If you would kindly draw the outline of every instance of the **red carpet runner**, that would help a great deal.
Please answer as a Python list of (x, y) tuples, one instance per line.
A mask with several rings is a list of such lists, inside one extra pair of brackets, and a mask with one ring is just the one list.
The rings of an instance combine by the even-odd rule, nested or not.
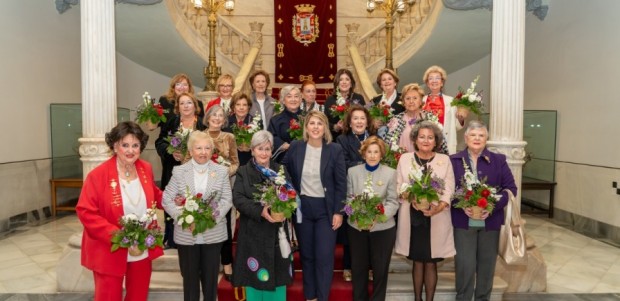
[[(338, 245), (335, 251), (335, 269), (329, 299), (332, 300), (352, 300), (352, 286), (350, 282), (344, 282), (342, 275), (342, 257), (343, 251), (342, 246)], [(301, 264), (299, 258), (299, 253), (297, 252), (294, 256), (294, 266), (296, 270), (293, 284), (287, 287), (287, 300), (298, 301), (305, 300), (303, 293), (303, 286), (302, 281), (303, 273), (301, 270)], [(236, 297), (232, 285), (222, 277), (218, 286), (218, 301), (239, 301), (243, 300), (240, 289), (236, 289), (238, 300)]]

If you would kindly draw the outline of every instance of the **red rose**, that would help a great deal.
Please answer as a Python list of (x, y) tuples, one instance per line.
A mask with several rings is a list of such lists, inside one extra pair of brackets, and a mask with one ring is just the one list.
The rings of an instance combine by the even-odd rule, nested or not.
[(381, 214), (385, 214), (385, 209), (383, 204), (381, 203), (380, 203), (375, 207), (378, 209)]
[(201, 193), (197, 193), (196, 196), (196, 198), (201, 199), (202, 199), (203, 194)]
[(401, 153), (397, 152), (394, 154), (394, 156), (397, 162), (398, 161), (399, 161), (401, 157)]
[(469, 200), (469, 199), (473, 193), (473, 191), (469, 190), (468, 190), (465, 195), (465, 199), (468, 200)]
[(237, 122), (238, 126), (243, 126), (243, 120), (240, 120)]
[(343, 112), (345, 111), (345, 106), (340, 105), (336, 107), (336, 109), (337, 111), (342, 113)]
[(491, 194), (489, 190), (487, 189), (483, 189), (485, 190), (481, 191), (481, 196), (485, 198), (489, 196)]
[(477, 200), (477, 206), (481, 208), (486, 208), (488, 204), (488, 202), (486, 198), (481, 198)]
[(389, 114), (389, 110), (388, 109), (384, 109), (383, 111), (383, 115), (386, 116), (390, 115)]
[(217, 163), (218, 155), (217, 153), (214, 153), (211, 158), (211, 160), (215, 162), (216, 163)]
[(161, 116), (163, 115), (163, 109), (161, 107), (158, 107), (157, 109), (156, 107), (157, 113), (160, 117)]
[(455, 97), (455, 99), (459, 99), (462, 98), (462, 92), (459, 92)]
[(295, 198), (296, 198), (296, 191), (292, 189), (290, 190), (288, 190), (288, 198), (292, 199)]

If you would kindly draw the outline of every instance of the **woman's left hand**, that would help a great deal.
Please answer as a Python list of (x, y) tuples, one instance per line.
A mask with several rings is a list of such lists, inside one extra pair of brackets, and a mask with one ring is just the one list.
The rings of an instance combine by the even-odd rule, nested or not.
[(342, 224), (343, 220), (343, 216), (340, 214), (334, 214), (333, 217), (332, 224), (332, 228), (333, 230), (337, 230)]
[(131, 254), (139, 254), (140, 249), (139, 248), (137, 245), (133, 245), (128, 248), (128, 252)]

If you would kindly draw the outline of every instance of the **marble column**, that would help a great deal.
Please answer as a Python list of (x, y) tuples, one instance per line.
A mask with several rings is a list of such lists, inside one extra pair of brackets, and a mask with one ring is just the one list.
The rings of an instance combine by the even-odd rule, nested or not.
[(104, 140), (105, 133), (109, 131), (116, 123), (116, 83), (115, 30), (114, 0), (81, 0), (80, 5), (81, 21), (82, 107), (82, 129), (83, 137), (79, 139), (80, 144), (79, 151), (83, 165), (83, 173), (84, 177), (99, 164), (109, 158), (110, 154), (109, 149)]
[[(490, 99), (490, 139), (488, 143), (490, 150), (506, 155), (508, 163), (514, 176), (519, 192), (521, 187), (522, 167), (524, 163), (525, 147), (526, 143), (523, 139), (523, 112), (524, 78), (524, 46), (525, 24), (525, 0), (515, 1), (497, 1), (493, 2), (492, 31), (491, 76)], [(520, 208), (520, 192), (516, 198)]]

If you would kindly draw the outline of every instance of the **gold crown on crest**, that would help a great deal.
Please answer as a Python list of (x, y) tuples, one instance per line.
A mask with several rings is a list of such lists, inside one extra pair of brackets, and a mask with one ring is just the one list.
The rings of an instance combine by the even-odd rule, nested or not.
[(295, 5), (297, 12), (302, 13), (312, 13), (315, 7), (316, 7), (315, 5), (307, 4), (298, 4), (300, 5)]

